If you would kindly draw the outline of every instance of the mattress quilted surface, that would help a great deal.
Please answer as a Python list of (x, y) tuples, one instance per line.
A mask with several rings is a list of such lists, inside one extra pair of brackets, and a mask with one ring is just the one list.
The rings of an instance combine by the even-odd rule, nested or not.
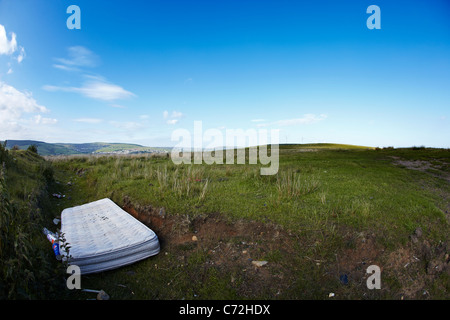
[[(157, 236), (152, 230), (129, 214), (109, 199), (105, 198), (100, 200), (63, 210), (61, 214), (61, 232), (69, 246), (70, 263), (79, 265), (83, 273), (101, 271), (121, 266), (159, 253), (159, 241)], [(68, 255), (63, 249), (62, 255)]]

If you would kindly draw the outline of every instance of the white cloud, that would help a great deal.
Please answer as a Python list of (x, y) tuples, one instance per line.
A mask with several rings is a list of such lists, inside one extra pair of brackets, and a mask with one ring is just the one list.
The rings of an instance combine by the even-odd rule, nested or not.
[(80, 88), (75, 88), (75, 92), (78, 92), (85, 96), (96, 99), (108, 101), (112, 101), (114, 100), (128, 98), (135, 95), (128, 91), (117, 85), (109, 83), (97, 81), (91, 81), (86, 83)]
[(61, 64), (53, 64), (53, 67), (61, 70), (68, 71), (80, 71), (80, 69), (76, 67), (71, 67)]
[(103, 122), (103, 119), (93, 118), (77, 118), (79, 119), (74, 119), (74, 121), (84, 123), (93, 124), (97, 124)]
[(43, 125), (55, 124), (59, 121), (58, 120), (53, 118), (44, 118), (40, 115), (36, 115), (33, 119), (33, 121), (37, 124), (45, 124)]
[(23, 60), (25, 56), (25, 49), (22, 47), (20, 47), (20, 51), (18, 56), (17, 58), (17, 62), (20, 64)]
[(319, 115), (319, 116), (312, 114), (305, 114), (303, 117), (299, 118), (294, 118), (290, 119), (280, 120), (270, 123), (262, 124), (263, 123), (256, 125), (259, 127), (264, 127), (272, 125), (279, 126), (289, 126), (302, 125), (306, 125), (316, 123), (323, 120), (327, 118), (327, 115), (323, 114)]
[[(120, 86), (106, 81), (103, 77), (90, 75), (83, 72), (83, 67), (97, 67), (99, 59), (97, 55), (85, 47), (81, 46), (73, 46), (68, 48), (68, 58), (54, 58), (59, 63), (53, 64), (53, 67), (62, 70), (70, 72), (81, 72), (83, 77), (87, 80), (80, 86), (61, 86), (47, 85), (43, 86), (43, 89), (49, 91), (58, 91), (78, 93), (86, 97), (102, 101), (113, 102), (117, 100), (129, 98), (135, 96), (132, 92), (126, 90)], [(119, 108), (123, 108), (123, 106), (116, 104), (110, 104), (111, 107)]]
[(82, 87), (62, 87), (47, 85), (43, 86), (43, 89), (49, 91), (57, 91), (72, 92), (81, 94), (86, 97), (104, 101), (112, 101), (116, 100), (129, 98), (135, 96), (134, 94), (117, 85), (106, 82), (102, 80), (97, 79), (97, 80), (88, 81), (84, 83)]
[(11, 114), (19, 115), (24, 112), (28, 113), (37, 112), (43, 113), (49, 110), (43, 106), (39, 105), (29, 92), (22, 92), (7, 84), (3, 82), (0, 82), (0, 111), (7, 111)]
[(170, 125), (176, 125), (174, 124), (178, 123), (179, 120), (177, 119), (170, 119), (165, 122)]
[(10, 55), (14, 53), (17, 49), (17, 44), (16, 35), (15, 33), (11, 33), (11, 40), (8, 40), (7, 34), (4, 26), (0, 24), (0, 54)]
[(130, 121), (121, 122), (117, 121), (110, 121), (109, 124), (119, 129), (129, 131), (129, 133), (131, 133), (137, 130), (144, 128), (144, 124), (136, 122)]
[(297, 118), (284, 120), (280, 120), (276, 122), (277, 125), (282, 126), (300, 125), (305, 124), (310, 124), (318, 122), (324, 120), (327, 116), (323, 114), (317, 116), (313, 114), (306, 114), (301, 118)]
[(179, 119), (185, 116), (184, 115), (182, 112), (174, 111), (172, 111), (171, 115), (167, 110), (163, 112), (163, 118), (166, 119), (166, 123), (170, 125), (174, 125), (174, 124), (178, 123)]
[(173, 111), (171, 117), (174, 118), (179, 118), (183, 117), (183, 114), (181, 112)]
[(78, 70), (72, 67), (95, 67), (98, 63), (99, 57), (90, 50), (82, 46), (73, 46), (68, 48), (68, 58), (55, 58), (60, 63), (53, 66), (61, 68), (62, 66), (69, 67), (73, 68), (66, 68), (67, 71)]
[[(13, 87), (3, 82), (0, 82), (0, 136), (4, 139), (24, 139), (35, 138), (40, 134), (44, 132), (44, 127), (57, 123), (56, 119), (42, 117), (39, 113), (48, 113), (49, 111), (45, 106), (39, 105), (30, 92), (20, 91)], [(35, 114), (31, 119), (25, 115), (29, 114)]]
[(111, 107), (116, 108), (122, 108), (122, 109), (126, 107), (118, 104), (110, 104)]

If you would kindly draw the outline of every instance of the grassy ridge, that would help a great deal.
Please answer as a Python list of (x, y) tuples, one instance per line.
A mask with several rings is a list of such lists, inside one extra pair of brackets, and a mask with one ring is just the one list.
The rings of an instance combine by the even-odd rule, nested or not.
[(0, 150), (0, 161), (2, 165), (0, 169), (0, 192), (1, 196), (0, 209), (0, 299), (46, 299), (59, 296), (63, 290), (62, 274), (59, 265), (55, 264), (55, 258), (50, 244), (41, 231), (44, 226), (49, 226), (53, 214), (48, 211), (50, 203), (47, 190), (48, 185), (52, 183), (53, 171), (51, 165), (34, 152), (28, 150), (8, 151), (1, 145)]
[(110, 153), (123, 151), (144, 152), (152, 152), (164, 150), (164, 148), (156, 148), (146, 147), (135, 144), (113, 143), (105, 143), (101, 142), (89, 143), (82, 143), (78, 144), (74, 143), (48, 143), (40, 141), (28, 140), (8, 140), (6, 146), (8, 149), (15, 148), (25, 150), (33, 145), (37, 147), (38, 152), (40, 156), (73, 155), (99, 153)]

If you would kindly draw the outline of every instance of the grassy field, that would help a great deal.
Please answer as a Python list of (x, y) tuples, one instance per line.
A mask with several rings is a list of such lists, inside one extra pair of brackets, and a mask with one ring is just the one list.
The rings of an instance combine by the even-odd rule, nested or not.
[[(341, 145), (322, 144), (318, 145), (280, 145), (280, 167), (277, 175), (261, 177), (258, 165), (174, 165), (167, 156), (149, 156), (60, 157), (50, 160), (56, 181), (48, 192), (65, 194), (64, 199), (53, 198), (48, 209), (50, 215), (57, 217), (64, 208), (108, 197), (156, 231), (161, 241), (160, 255), (120, 269), (82, 277), (83, 288), (103, 289), (114, 299), (449, 299), (449, 203), (450, 151), (445, 149), (412, 148), (404, 149), (379, 149)], [(382, 271), (382, 286), (380, 290), (369, 290), (366, 285), (368, 265), (378, 265)], [(77, 291), (64, 293), (68, 299), (91, 299), (92, 294)], [(253, 261), (268, 261), (263, 267), (254, 266)]]

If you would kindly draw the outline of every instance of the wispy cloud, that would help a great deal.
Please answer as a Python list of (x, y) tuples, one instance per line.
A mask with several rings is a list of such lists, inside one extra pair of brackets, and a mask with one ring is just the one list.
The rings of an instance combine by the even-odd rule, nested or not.
[(74, 121), (83, 123), (94, 124), (98, 124), (104, 121), (102, 120), (104, 119), (92, 118), (77, 118), (79, 119), (74, 119)]
[(36, 115), (33, 119), (36, 124), (45, 124), (43, 125), (55, 124), (59, 121), (58, 120), (53, 118), (45, 118), (40, 115)]
[(70, 72), (76, 71), (78, 72), (82, 70), (76, 67), (69, 66), (62, 64), (53, 64), (53, 67), (58, 69)]
[(19, 54), (17, 58), (17, 62), (20, 64), (23, 60), (25, 56), (25, 49), (22, 47), (20, 47), (20, 49)]
[(110, 121), (109, 124), (119, 129), (126, 130), (124, 131), (129, 131), (129, 133), (135, 132), (137, 130), (141, 129), (145, 127), (146, 126), (142, 123), (131, 121), (126, 121), (122, 122), (118, 121)]
[(287, 126), (306, 125), (316, 123), (321, 121), (327, 118), (327, 114), (314, 115), (316, 114), (306, 114), (302, 116), (304, 117), (299, 118), (295, 118), (280, 120), (274, 122), (268, 123), (263, 123), (257, 124), (258, 127), (275, 126)]
[[(98, 75), (94, 76), (83, 71), (83, 67), (95, 67), (98, 65), (99, 59), (97, 55), (87, 48), (80, 46), (68, 47), (68, 58), (54, 58), (58, 63), (54, 64), (53, 67), (68, 72), (77, 72), (81, 73), (83, 78), (88, 79), (83, 82), (81, 86), (66, 86), (44, 85), (42, 89), (49, 91), (58, 91), (78, 93), (86, 97), (102, 101), (113, 102), (117, 100), (126, 99), (135, 96), (135, 94), (116, 84), (108, 82), (102, 77)], [(118, 108), (123, 108), (122, 106), (113, 103), (109, 105)]]
[(168, 111), (164, 111), (163, 113), (163, 117), (166, 121), (166, 123), (170, 125), (174, 125), (180, 121), (178, 120), (185, 116), (184, 115), (183, 113), (176, 111), (172, 111), (172, 112), (170, 115)]
[(65, 66), (67, 71), (78, 70), (78, 69), (73, 67), (94, 67), (98, 65), (99, 61), (99, 57), (86, 47), (80, 46), (73, 46), (68, 48), (68, 58), (54, 58), (59, 63), (53, 66), (61, 68), (63, 66)]
[(78, 93), (86, 97), (104, 101), (108, 101), (111, 102), (116, 100), (125, 99), (135, 96), (132, 92), (126, 90), (120, 86), (115, 84), (109, 83), (103, 80), (98, 79), (94, 80), (87, 81), (80, 87), (64, 87), (48, 85), (43, 86), (43, 89), (49, 91), (58, 91), (71, 92)]
[(110, 104), (111, 107), (116, 108), (122, 108), (122, 109), (126, 107), (118, 104)]
[(176, 125), (174, 124), (178, 123), (179, 119), (170, 119), (165, 122), (170, 125)]

